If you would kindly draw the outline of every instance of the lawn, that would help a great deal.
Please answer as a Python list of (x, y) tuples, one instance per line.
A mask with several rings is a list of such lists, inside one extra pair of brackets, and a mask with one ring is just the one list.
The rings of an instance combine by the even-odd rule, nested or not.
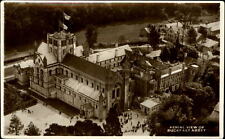
[[(148, 22), (144, 23), (128, 24), (113, 25), (109, 25), (104, 27), (98, 27), (97, 30), (98, 34), (97, 41), (99, 43), (116, 43), (118, 40), (120, 36), (124, 36), (126, 40), (131, 40), (138, 39), (139, 37), (139, 33), (141, 29), (147, 26)], [(85, 34), (85, 30), (81, 31), (76, 33), (79, 45), (80, 44), (84, 44), (86, 39)]]

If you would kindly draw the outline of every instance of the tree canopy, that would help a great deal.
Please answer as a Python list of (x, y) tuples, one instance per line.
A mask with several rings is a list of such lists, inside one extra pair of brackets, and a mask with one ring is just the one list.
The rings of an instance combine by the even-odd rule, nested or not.
[(196, 42), (197, 33), (193, 27), (192, 27), (188, 30), (187, 35), (187, 40), (188, 38), (187, 42), (192, 45), (193, 44), (197, 43)]
[(85, 32), (87, 42), (89, 47), (90, 48), (94, 48), (94, 45), (97, 41), (97, 31), (96, 27), (92, 25), (88, 25), (86, 29), (86, 34)]
[(103, 126), (105, 130), (105, 135), (110, 136), (120, 136), (122, 135), (121, 126), (119, 121), (118, 114), (117, 110), (115, 108), (111, 108), (106, 119), (106, 124), (103, 125)]
[(155, 26), (152, 26), (150, 30), (150, 32), (148, 36), (148, 40), (150, 45), (155, 49), (157, 48), (159, 43), (160, 43), (160, 35), (158, 31), (157, 31)]
[(171, 134), (167, 132), (167, 130), (169, 127), (170, 126), (177, 125), (175, 126), (182, 125), (191, 125), (189, 124), (193, 123), (192, 110), (192, 106), (193, 104), (192, 99), (191, 99), (184, 95), (171, 95), (171, 96), (161, 103), (159, 110), (151, 114), (148, 119), (148, 124), (150, 131), (150, 135), (157, 135), (164, 136), (162, 135), (167, 135)]
[(45, 131), (45, 136), (100, 136), (104, 135), (104, 131), (103, 130), (100, 126), (95, 123), (94, 123), (90, 120), (87, 120), (83, 121), (77, 121), (75, 125), (73, 126), (65, 126), (59, 125), (55, 123), (51, 124)]
[(8, 133), (11, 134), (19, 135), (21, 130), (25, 127), (24, 126), (21, 122), (19, 118), (14, 114), (12, 114), (12, 116), (10, 120), (10, 124), (8, 129)]
[(185, 84), (184, 94), (191, 98), (193, 101), (193, 114), (198, 120), (200, 122), (206, 118), (212, 112), (214, 107), (215, 107), (216, 103), (215, 102), (215, 94), (210, 86), (207, 86), (203, 87), (202, 84), (195, 82), (189, 82)]
[(198, 32), (202, 34), (205, 39), (207, 36), (207, 29), (204, 27), (200, 26), (198, 30)]
[(26, 129), (25, 128), (24, 134), (28, 136), (39, 136), (40, 135), (40, 131), (39, 128), (36, 127), (33, 123), (34, 122), (30, 122)]
[(94, 123), (90, 120), (86, 120), (82, 122), (80, 121), (77, 122), (74, 127), (76, 137), (77, 136), (100, 136), (104, 135), (104, 131), (103, 130), (100, 126), (95, 123)]

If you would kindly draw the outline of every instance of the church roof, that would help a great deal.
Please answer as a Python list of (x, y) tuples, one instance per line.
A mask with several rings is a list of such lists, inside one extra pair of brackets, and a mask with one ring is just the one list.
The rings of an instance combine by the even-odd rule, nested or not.
[(13, 65), (17, 66), (20, 65), (21, 68), (33, 67), (34, 66), (33, 59), (31, 59), (27, 60), (21, 61)]
[(63, 64), (69, 67), (74, 68), (74, 69), (87, 74), (102, 81), (107, 81), (109, 76), (112, 75), (111, 77), (115, 77), (116, 73), (111, 71), (108, 69), (102, 67), (96, 64), (90, 62), (84, 59), (83, 59), (71, 54), (67, 54), (63, 60), (62, 63)]
[[(95, 63), (104, 61), (115, 58), (116, 57), (122, 56), (125, 55), (125, 50), (132, 51), (132, 49), (128, 46), (130, 45), (126, 45), (118, 47), (114, 48), (108, 49), (107, 50), (92, 54), (88, 57), (87, 56), (88, 61)], [(97, 59), (98, 56), (98, 61)]]
[(97, 101), (99, 100), (99, 98), (100, 92), (97, 90), (91, 87), (79, 82), (76, 80), (72, 78), (69, 78), (69, 79), (65, 81), (65, 85), (69, 87), (75, 91), (81, 93), (81, 94), (89, 97)]
[(47, 61), (47, 65), (50, 64), (56, 63), (57, 61), (57, 60), (53, 53), (49, 53), (48, 47), (46, 43), (45, 42), (41, 42), (41, 43), (38, 48), (37, 50), (37, 54), (38, 52), (43, 60), (44, 57), (46, 57)]

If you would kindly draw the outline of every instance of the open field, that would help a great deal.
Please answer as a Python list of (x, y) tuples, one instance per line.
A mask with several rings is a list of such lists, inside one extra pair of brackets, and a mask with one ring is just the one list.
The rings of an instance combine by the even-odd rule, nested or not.
[[(97, 27), (98, 35), (97, 42), (102, 43), (100, 42), (106, 43), (110, 43), (117, 42), (119, 37), (123, 35), (125, 38), (125, 39), (129, 40), (138, 39), (139, 37), (139, 33), (142, 28), (146, 26), (150, 23), (156, 23), (160, 22), (160, 21), (149, 19), (145, 19), (147, 20), (125, 23), (120, 23), (103, 26)], [(16, 53), (22, 52), (34, 49), (34, 44), (27, 44), (29, 45), (25, 45), (17, 47), (13, 50), (5, 51), (5, 57), (9, 58), (15, 54)], [(85, 34), (85, 30), (81, 30), (81, 31), (75, 33), (77, 37), (78, 43), (81, 45), (85, 43), (86, 39)], [(42, 40), (45, 41), (47, 40)]]
[[(146, 26), (147, 26), (148, 23), (141, 23), (137, 24), (130, 24), (132, 25), (127, 24), (115, 25), (111, 25), (103, 27), (98, 27), (97, 29), (98, 33), (97, 42), (106, 43), (116, 43), (118, 40), (120, 36), (124, 36), (126, 40), (131, 40), (139, 38), (139, 34), (140, 30)], [(78, 43), (82, 45), (83, 44), (85, 43), (86, 39), (85, 35), (85, 31), (84, 30), (76, 33), (78, 41)]]

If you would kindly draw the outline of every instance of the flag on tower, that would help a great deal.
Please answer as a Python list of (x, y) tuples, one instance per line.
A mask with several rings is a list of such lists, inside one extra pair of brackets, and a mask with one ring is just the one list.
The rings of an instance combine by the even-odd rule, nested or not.
[(60, 21), (59, 24), (59, 26), (65, 30), (69, 29), (68, 28), (65, 24)]
[(70, 20), (71, 16), (70, 16), (63, 12), (64, 17), (66, 20)]

